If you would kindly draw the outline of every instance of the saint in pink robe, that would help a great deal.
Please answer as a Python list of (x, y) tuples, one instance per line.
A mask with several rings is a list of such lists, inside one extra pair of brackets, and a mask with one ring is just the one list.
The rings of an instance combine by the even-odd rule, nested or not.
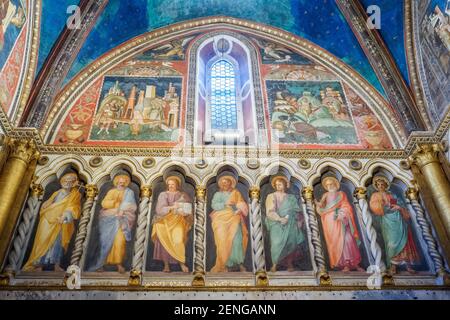
[[(345, 193), (341, 191), (338, 191), (335, 200), (328, 203), (322, 208), (318, 207), (318, 213), (320, 214), (331, 267), (332, 268), (342, 268), (347, 267), (351, 269), (358, 268), (361, 261), (360, 252), (358, 246), (359, 236), (354, 218), (354, 211)], [(323, 197), (329, 198), (326, 193)]]

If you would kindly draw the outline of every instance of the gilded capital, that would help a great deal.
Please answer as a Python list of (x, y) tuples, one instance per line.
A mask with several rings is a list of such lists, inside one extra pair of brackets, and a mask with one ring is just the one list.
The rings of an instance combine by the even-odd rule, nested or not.
[(196, 189), (196, 197), (197, 199), (201, 199), (204, 200), (206, 196), (206, 188), (203, 186), (197, 186)]
[(31, 195), (34, 197), (39, 197), (43, 195), (44, 193), (44, 189), (41, 184), (32, 183), (30, 187), (31, 191)]
[(141, 198), (150, 198), (152, 195), (152, 187), (150, 186), (142, 186), (140, 190), (141, 190), (141, 195), (140, 193)]
[(98, 192), (98, 189), (96, 185), (86, 185), (86, 195), (88, 199), (93, 199), (97, 196)]
[(405, 193), (407, 198), (410, 200), (418, 200), (419, 198), (418, 189), (414, 187), (411, 187), (407, 189), (406, 193)]
[(312, 187), (308, 186), (308, 187), (303, 188), (302, 193), (303, 196), (306, 201), (313, 201), (314, 199), (314, 189)]
[(10, 158), (15, 158), (23, 161), (28, 164), (33, 160), (38, 159), (40, 155), (39, 151), (38, 151), (35, 143), (33, 140), (25, 139), (9, 139)]
[(422, 144), (418, 146), (417, 146), (416, 150), (410, 158), (409, 160), (411, 164), (416, 164), (420, 169), (429, 164), (435, 162), (439, 163), (439, 158), (438, 154), (442, 149), (440, 145), (438, 144)]
[(260, 196), (260, 188), (256, 186), (255, 186), (251, 188), (250, 189), (249, 191), (250, 197), (253, 201), (254, 199), (259, 200)]
[(367, 195), (367, 191), (366, 188), (362, 187), (359, 187), (355, 189), (354, 193), (355, 197), (359, 200), (366, 199)]

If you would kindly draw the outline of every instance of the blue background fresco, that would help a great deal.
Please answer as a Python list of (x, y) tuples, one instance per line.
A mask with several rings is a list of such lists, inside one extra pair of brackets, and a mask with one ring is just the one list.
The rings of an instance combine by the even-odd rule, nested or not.
[(66, 25), (66, 22), (69, 16), (67, 13), (67, 8), (72, 5), (77, 5), (80, 0), (42, 0), (41, 30), (39, 51), (37, 72), (39, 72), (41, 68), (56, 41)]
[(80, 52), (68, 76), (69, 80), (84, 67), (104, 53), (112, 49), (127, 40), (153, 29), (184, 20), (213, 15), (224, 15), (247, 19), (267, 24), (287, 30), (316, 43), (337, 56), (357, 70), (378, 89), (382, 91), (381, 87), (369, 63), (351, 30), (334, 1), (330, 0), (313, 1), (309, 0), (248, 0), (239, 2), (238, 7), (235, 0), (139, 0), (127, 1), (111, 0)]
[[(224, 15), (251, 20), (281, 28), (311, 41), (329, 51), (351, 66), (363, 76), (383, 94), (381, 86), (369, 62), (347, 22), (343, 16), (334, 0), (251, 0), (239, 1), (239, 6), (235, 0), (110, 0), (107, 6), (87, 39), (73, 65), (66, 80), (67, 81), (98, 57), (124, 42), (143, 33), (174, 23), (189, 19), (215, 15)], [(404, 78), (408, 82), (403, 31), (403, 0), (360, 0), (365, 7), (372, 4), (379, 5), (382, 11), (382, 27), (380, 31), (397, 63)], [(62, 29), (67, 18), (66, 10), (68, 5), (78, 2), (77, 0), (63, 0), (59, 1), (43, 0), (43, 35), (45, 39), (41, 45), (39, 60), (41, 66), (58, 34)], [(432, 0), (441, 2), (445, 0)]]
[(409, 77), (407, 65), (405, 46), (404, 27), (403, 20), (404, 22), (404, 5), (403, 0), (360, 0), (361, 2), (366, 8), (371, 5), (376, 5), (380, 7), (381, 11), (381, 28), (379, 31), (382, 36), (384, 41), (396, 62), (399, 69), (405, 81), (409, 84)]

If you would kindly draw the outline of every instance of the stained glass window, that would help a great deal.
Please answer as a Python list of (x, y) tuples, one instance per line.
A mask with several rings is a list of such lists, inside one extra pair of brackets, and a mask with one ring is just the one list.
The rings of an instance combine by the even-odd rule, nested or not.
[(225, 60), (218, 60), (211, 68), (211, 99), (210, 103), (211, 113), (211, 128), (214, 129), (224, 130), (229, 129), (238, 129), (237, 116), (236, 94), (235, 71), (232, 64)]

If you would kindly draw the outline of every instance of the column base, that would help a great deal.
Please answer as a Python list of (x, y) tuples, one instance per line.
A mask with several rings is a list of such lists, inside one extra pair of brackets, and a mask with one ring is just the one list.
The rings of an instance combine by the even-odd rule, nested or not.
[(14, 275), (10, 273), (3, 273), (1, 274), (0, 275), (0, 287), (3, 286), (9, 286), (11, 277)]
[(257, 272), (256, 273), (256, 286), (269, 286), (269, 280), (266, 272), (264, 271), (259, 271)]
[(204, 272), (196, 271), (198, 272), (194, 272), (194, 278), (192, 282), (192, 286), (197, 287), (204, 287), (205, 285), (205, 272)]
[(142, 284), (142, 271), (140, 270), (133, 270), (130, 272), (130, 276), (128, 281), (128, 285), (131, 286), (141, 286)]
[(436, 284), (442, 286), (446, 287), (450, 287), (450, 274), (445, 271), (441, 271), (437, 273)]
[(383, 273), (382, 277), (382, 281), (383, 287), (388, 287), (393, 286), (395, 285), (393, 277), (393, 275), (389, 273)]
[(320, 286), (331, 286), (332, 284), (332, 280), (329, 274), (325, 271), (320, 271), (318, 277)]

